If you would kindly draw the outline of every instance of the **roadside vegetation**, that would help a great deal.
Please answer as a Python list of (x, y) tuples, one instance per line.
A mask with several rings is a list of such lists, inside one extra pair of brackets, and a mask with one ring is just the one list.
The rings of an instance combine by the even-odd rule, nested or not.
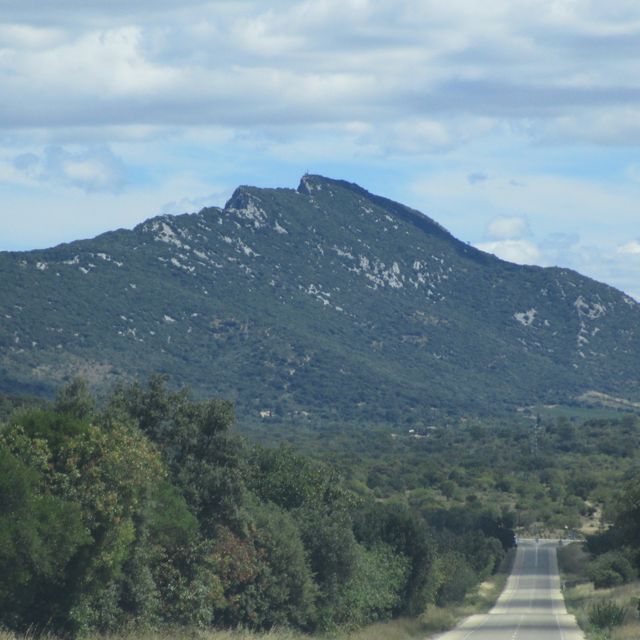
[[(467, 616), (488, 611), (494, 604), (504, 587), (515, 551), (513, 548), (505, 557), (496, 573), (472, 589), (461, 603), (430, 607), (424, 614), (413, 617), (404, 617), (368, 625), (357, 630), (337, 629), (331, 632), (317, 633), (312, 635), (290, 629), (276, 628), (268, 631), (232, 630), (215, 630), (168, 628), (161, 630), (141, 630), (121, 631), (114, 634), (89, 634), (85, 640), (418, 640), (424, 640), (436, 636), (441, 632), (452, 627)], [(37, 637), (30, 633), (20, 634), (0, 631), (0, 640), (33, 640)], [(56, 636), (46, 633), (38, 636), (38, 640), (60, 640)]]
[(640, 564), (640, 478), (636, 476), (625, 485), (610, 508), (611, 522), (609, 527), (587, 537), (586, 543), (574, 543), (558, 550), (558, 558), (565, 585), (565, 599), (569, 610), (576, 615), (577, 621), (591, 640), (636, 640), (640, 635), (640, 583), (637, 578)]
[[(460, 618), (490, 606), (500, 590), (501, 568), (514, 541), (514, 531), (573, 535), (580, 530), (601, 531), (588, 537), (587, 549), (574, 557), (576, 581), (590, 579), (600, 588), (613, 588), (635, 579), (638, 563), (640, 482), (634, 479), (640, 463), (640, 427), (635, 415), (619, 412), (579, 422), (563, 415), (544, 418), (526, 414), (512, 424), (477, 420), (408, 430), (353, 430), (333, 425), (280, 432), (277, 428), (237, 435), (232, 403), (221, 400), (195, 400), (187, 389), (171, 390), (162, 376), (154, 376), (145, 384), (121, 385), (98, 401), (80, 378), (60, 390), (54, 402), (4, 398), (0, 404), (0, 627), (12, 632), (77, 637), (188, 637), (261, 637), (411, 638), (448, 628)], [(599, 615), (615, 617), (615, 611), (603, 609)]]
[(306, 633), (341, 633), (401, 617), (415, 617), (434, 608), (460, 604), (474, 587), (496, 573), (513, 541), (512, 518), (476, 503), (450, 511), (440, 507), (430, 521), (402, 501), (385, 500), (352, 491), (335, 468), (284, 447), (268, 448), (247, 443), (233, 432), (233, 406), (224, 400), (195, 401), (187, 390), (170, 391), (163, 377), (153, 377), (147, 385), (120, 386), (99, 406), (80, 379), (62, 389), (52, 405), (20, 406), (6, 418), (0, 430), (0, 624), (13, 632), (49, 632), (74, 637), (181, 627), (187, 629), (247, 629), (260, 632), (284, 627)]

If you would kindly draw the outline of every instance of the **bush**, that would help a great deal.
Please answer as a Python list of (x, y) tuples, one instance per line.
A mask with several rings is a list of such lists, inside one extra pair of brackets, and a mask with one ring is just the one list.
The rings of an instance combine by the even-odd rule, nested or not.
[(40, 491), (40, 476), (8, 451), (0, 441), (0, 625), (20, 629), (30, 628), (36, 630), (57, 621), (64, 613), (67, 575), (70, 563), (76, 552), (91, 540), (83, 525), (79, 505)]
[(626, 616), (626, 609), (615, 602), (608, 600), (596, 604), (590, 607), (588, 613), (588, 620), (593, 626), (599, 629), (610, 629), (616, 626), (622, 625)]
[(255, 508), (254, 516), (257, 529), (253, 532), (256, 548), (266, 567), (259, 583), (260, 598), (266, 607), (259, 625), (266, 628), (289, 626), (308, 629), (313, 626), (317, 590), (302, 541), (300, 532), (292, 516), (287, 512), (272, 504), (264, 505)]
[(451, 552), (444, 555), (441, 560), (441, 564), (443, 569), (443, 581), (438, 590), (436, 598), (436, 604), (443, 607), (452, 604), (458, 604), (462, 602), (468, 591), (474, 587), (477, 582), (477, 576), (461, 553)]
[(581, 576), (586, 572), (586, 568), (589, 560), (589, 557), (581, 543), (572, 543), (558, 548), (557, 553), (559, 567), (564, 574), (571, 574), (575, 576)]
[(396, 553), (385, 543), (378, 543), (371, 550), (359, 545), (356, 553), (357, 557), (356, 570), (352, 578), (348, 582), (340, 616), (341, 621), (348, 626), (358, 626), (391, 618), (394, 611), (402, 605), (402, 592), (411, 568), (409, 560), (406, 556)]
[(610, 551), (594, 559), (589, 565), (587, 569), (587, 574), (590, 580), (592, 580), (596, 589), (607, 588), (624, 584), (633, 580), (635, 576), (635, 572), (632, 565), (622, 552), (616, 551)]

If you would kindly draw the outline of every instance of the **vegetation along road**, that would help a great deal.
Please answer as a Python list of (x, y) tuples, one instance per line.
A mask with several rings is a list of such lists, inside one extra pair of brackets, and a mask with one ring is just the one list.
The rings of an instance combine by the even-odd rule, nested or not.
[(579, 640), (584, 638), (573, 617), (567, 613), (561, 591), (556, 556), (556, 542), (547, 541), (520, 540), (512, 573), (502, 594), (494, 607), (488, 614), (471, 616), (455, 629), (440, 636), (439, 640)]

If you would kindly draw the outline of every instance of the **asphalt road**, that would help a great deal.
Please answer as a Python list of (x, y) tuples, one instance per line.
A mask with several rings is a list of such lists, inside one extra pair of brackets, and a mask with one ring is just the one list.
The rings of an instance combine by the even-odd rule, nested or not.
[(437, 640), (584, 640), (584, 636), (578, 627), (573, 616), (567, 614), (560, 588), (556, 556), (557, 543), (549, 541), (520, 540), (512, 572), (502, 593), (496, 604), (488, 614), (470, 616), (453, 630), (439, 636)]

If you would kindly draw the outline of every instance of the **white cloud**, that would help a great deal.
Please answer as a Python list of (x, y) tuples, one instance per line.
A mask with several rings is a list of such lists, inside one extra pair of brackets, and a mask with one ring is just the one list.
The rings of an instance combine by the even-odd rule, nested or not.
[(109, 191), (114, 192), (120, 191), (126, 183), (126, 171), (123, 162), (106, 146), (90, 147), (75, 151), (70, 151), (58, 146), (48, 146), (40, 156), (34, 153), (26, 153), (16, 156), (13, 161), (14, 168), (28, 178), (34, 181), (69, 187), (75, 187), (87, 192)]
[(498, 240), (496, 241), (479, 243), (474, 246), (479, 249), (486, 252), (491, 253), (504, 260), (519, 264), (539, 264), (542, 255), (538, 247), (534, 244), (526, 240)]
[(64, 34), (61, 30), (23, 24), (0, 24), (0, 42), (2, 42), (5, 50), (10, 48), (15, 49), (40, 50), (49, 48), (58, 44), (64, 40)]
[(164, 214), (177, 215), (177, 214), (197, 212), (206, 207), (217, 206), (223, 206), (226, 201), (231, 196), (231, 192), (227, 190), (220, 190), (201, 197), (185, 197), (163, 204), (158, 213)]
[(617, 253), (621, 255), (636, 256), (640, 256), (640, 240), (634, 240), (622, 245), (617, 248)]
[(517, 239), (529, 234), (529, 227), (527, 219), (522, 216), (500, 216), (490, 221), (487, 228), (487, 235), (492, 238), (498, 240)]
[[(414, 182), (412, 189), (416, 196), (412, 204), (425, 211), (442, 212), (440, 223), (466, 239), (469, 232), (479, 238), (485, 234), (487, 221), (500, 217), (512, 217), (514, 210), (527, 219), (533, 230), (540, 237), (554, 233), (578, 233), (584, 241), (598, 245), (605, 238), (620, 242), (629, 238), (629, 229), (637, 229), (639, 188), (635, 183), (610, 185), (603, 179), (557, 175), (550, 173), (513, 173), (500, 176), (498, 171), (492, 171), (492, 179), (484, 182), (481, 189), (468, 183), (467, 173), (458, 170), (429, 173)], [(506, 166), (501, 172), (510, 170)]]

